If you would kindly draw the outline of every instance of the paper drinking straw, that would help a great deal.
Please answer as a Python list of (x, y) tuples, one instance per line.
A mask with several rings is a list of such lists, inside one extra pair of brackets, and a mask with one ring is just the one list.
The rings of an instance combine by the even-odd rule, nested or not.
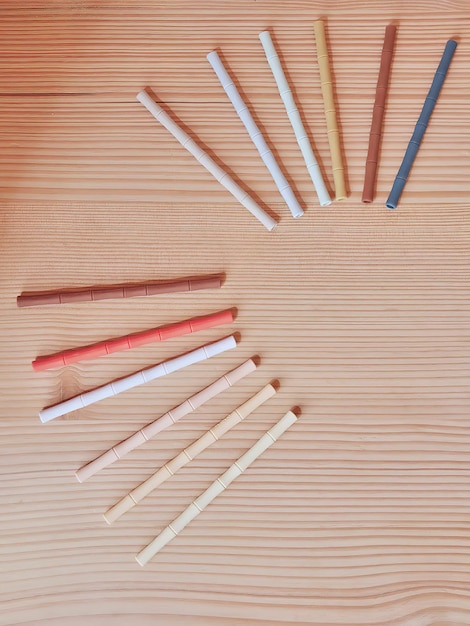
[(142, 284), (131, 284), (98, 288), (94, 287), (77, 290), (65, 290), (43, 293), (20, 294), (17, 298), (17, 307), (23, 307), (45, 305), (97, 301), (107, 299), (119, 299), (140, 296), (149, 296), (167, 293), (195, 291), (197, 290), (221, 288), (221, 279), (218, 275), (194, 279), (186, 279), (163, 282), (150, 282)]
[(362, 198), (362, 203), (371, 203), (373, 200), (381, 137), (387, 90), (393, 54), (394, 45), (396, 33), (396, 25), (390, 24), (386, 27), (381, 59), (380, 68), (378, 78), (370, 132), (368, 152), (366, 160), (364, 184)]
[(283, 418), (265, 434), (225, 472), (218, 478), (170, 524), (149, 544), (135, 556), (137, 561), (142, 567), (177, 535), (201, 512), (240, 475), (292, 425), (297, 421), (297, 416), (290, 410)]
[(293, 129), (300, 149), (317, 194), (321, 205), (326, 206), (332, 202), (326, 187), (318, 164), (311, 146), (290, 88), (286, 78), (279, 58), (273, 44), (269, 31), (259, 33), (259, 37), (275, 80), (288, 117)]
[(236, 341), (233, 335), (211, 343), (179, 356), (162, 362), (152, 367), (144, 369), (127, 376), (81, 394), (59, 403), (46, 408), (39, 412), (40, 421), (44, 423), (70, 412), (90, 405), (99, 401), (116, 395), (122, 392), (168, 374), (236, 347)]
[(231, 309), (156, 328), (104, 341), (90, 345), (64, 351), (50, 355), (38, 357), (32, 364), (34, 371), (41, 371), (56, 367), (60, 367), (84, 360), (91, 359), (155, 342), (164, 341), (168, 339), (233, 322), (233, 313)]
[(220, 184), (224, 187), (255, 217), (270, 231), (274, 229), (276, 225), (276, 221), (261, 208), (252, 197), (239, 186), (224, 169), (223, 169), (181, 128), (172, 119), (144, 90), (137, 94), (137, 98), (154, 117), (159, 122), (177, 139), (182, 146), (196, 158), (205, 168), (209, 172), (213, 175)]
[(272, 152), (266, 142), (260, 130), (256, 124), (250, 112), (225, 68), (217, 52), (213, 51), (206, 56), (240, 119), (244, 125), (251, 139), (258, 151), (263, 161), (292, 214), (296, 218), (302, 216), (304, 213), (292, 189), (281, 170)]
[(391, 209), (396, 209), (410, 172), (413, 163), (416, 156), (434, 108), (445, 80), (453, 55), (457, 46), (457, 42), (453, 40), (449, 40), (446, 44), (444, 51), (427, 96), (417, 123), (394, 182), (388, 198), (386, 202), (386, 206)]
[(324, 23), (321, 19), (314, 22), (314, 30), (316, 43), (318, 64), (320, 73), (321, 87), (323, 98), (333, 172), (336, 200), (342, 200), (346, 199), (347, 195), (340, 141), (339, 129), (337, 119), (330, 66), (326, 40)]
[(232, 428), (244, 419), (276, 393), (275, 387), (268, 385), (232, 412), (170, 461), (164, 465), (155, 473), (128, 494), (104, 514), (105, 521), (110, 524), (132, 508), (175, 473), (225, 434)]
[(76, 477), (79, 482), (83, 482), (98, 472), (116, 461), (121, 459), (130, 452), (152, 438), (161, 431), (171, 426), (183, 417), (200, 407), (211, 399), (229, 388), (256, 369), (256, 365), (253, 360), (249, 359), (236, 368), (215, 381), (210, 385), (188, 398), (183, 402), (157, 419), (151, 422), (92, 461), (81, 467), (76, 473)]

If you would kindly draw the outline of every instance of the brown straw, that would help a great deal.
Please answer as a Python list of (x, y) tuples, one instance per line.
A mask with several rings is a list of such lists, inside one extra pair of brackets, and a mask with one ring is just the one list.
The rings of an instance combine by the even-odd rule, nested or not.
[(49, 304), (59, 304), (85, 302), (102, 300), (106, 299), (127, 298), (139, 296), (148, 296), (169, 293), (194, 291), (198, 290), (220, 288), (221, 284), (221, 276), (209, 276), (192, 279), (185, 279), (163, 282), (151, 282), (143, 284), (133, 284), (118, 286), (112, 286), (100, 288), (88, 288), (77, 290), (66, 290), (54, 292), (43, 293), (23, 294), (17, 297), (17, 307), (37, 306)]
[(373, 201), (376, 176), (383, 119), (385, 107), (385, 102), (393, 53), (394, 44), (396, 32), (396, 26), (390, 23), (385, 30), (385, 35), (381, 59), (380, 69), (378, 78), (370, 132), (368, 154), (367, 154), (363, 192), (362, 197), (362, 202), (369, 203)]

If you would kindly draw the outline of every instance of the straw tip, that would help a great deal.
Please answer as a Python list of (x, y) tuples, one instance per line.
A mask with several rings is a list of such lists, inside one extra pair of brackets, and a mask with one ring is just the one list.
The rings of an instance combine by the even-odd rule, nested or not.
[(50, 421), (53, 418), (48, 416), (47, 412), (43, 411), (40, 411), (38, 415), (41, 422), (42, 423), (46, 423)]
[(136, 561), (142, 568), (145, 564), (145, 562), (143, 562), (139, 559), (139, 555), (136, 555), (135, 558)]
[(295, 405), (297, 406), (292, 407), (290, 411), (297, 419), (299, 419), (302, 413), (302, 410), (300, 406), (299, 405)]

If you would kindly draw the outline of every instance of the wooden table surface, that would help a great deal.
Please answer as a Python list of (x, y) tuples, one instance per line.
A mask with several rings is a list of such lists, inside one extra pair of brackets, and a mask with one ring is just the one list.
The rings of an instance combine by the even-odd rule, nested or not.
[[(93, 626), (255, 626), (282, 625), (347, 626), (461, 626), (470, 624), (469, 234), (470, 64), (468, 0), (401, 1), (132, 0), (2, 0), (0, 7), (1, 310), (0, 625)], [(326, 18), (350, 196), (345, 202), (320, 209), (258, 38), (259, 31), (271, 29), (330, 187), (332, 178), (312, 24), (319, 17)], [(279, 394), (176, 475), (112, 527), (100, 515), (139, 482), (272, 379), (280, 382)], [(75, 481), (74, 470), (254, 354), (261, 360), (257, 372), (83, 485)], [(235, 324), (42, 373), (34, 373), (30, 362), (37, 356), (227, 308), (238, 308)], [(237, 349), (43, 425), (37, 415), (41, 408), (233, 332), (241, 336)], [(143, 569), (133, 556), (288, 410), (300, 406), (300, 421)], [(17, 309), (16, 296), (24, 292), (216, 274), (225, 276), (221, 290), (69, 305)], [(143, 87), (147, 87), (281, 222), (268, 234), (134, 99)], [(204, 56), (218, 47), (301, 199), (306, 215), (293, 220)], [(360, 201), (371, 114), (385, 25), (394, 20), (398, 27), (375, 202), (364, 206)], [(454, 37), (460, 44), (398, 210), (389, 211), (384, 204), (447, 39)]]

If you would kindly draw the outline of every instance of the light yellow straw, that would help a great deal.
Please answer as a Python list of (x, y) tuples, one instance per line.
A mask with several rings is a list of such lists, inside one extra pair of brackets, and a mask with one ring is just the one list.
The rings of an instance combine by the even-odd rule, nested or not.
[(136, 556), (137, 562), (142, 566), (146, 565), (161, 549), (173, 539), (220, 494), (239, 476), (293, 424), (297, 421), (297, 417), (292, 411), (288, 411), (280, 421), (269, 430), (246, 452), (218, 478), (200, 495), (154, 539), (142, 550)]
[(333, 175), (336, 200), (344, 200), (347, 196), (339, 133), (333, 91), (333, 86), (331, 76), (330, 67), (326, 42), (324, 22), (322, 20), (314, 21), (314, 29), (317, 51), (317, 56), (320, 74), (321, 84), (327, 127), (333, 171)]

